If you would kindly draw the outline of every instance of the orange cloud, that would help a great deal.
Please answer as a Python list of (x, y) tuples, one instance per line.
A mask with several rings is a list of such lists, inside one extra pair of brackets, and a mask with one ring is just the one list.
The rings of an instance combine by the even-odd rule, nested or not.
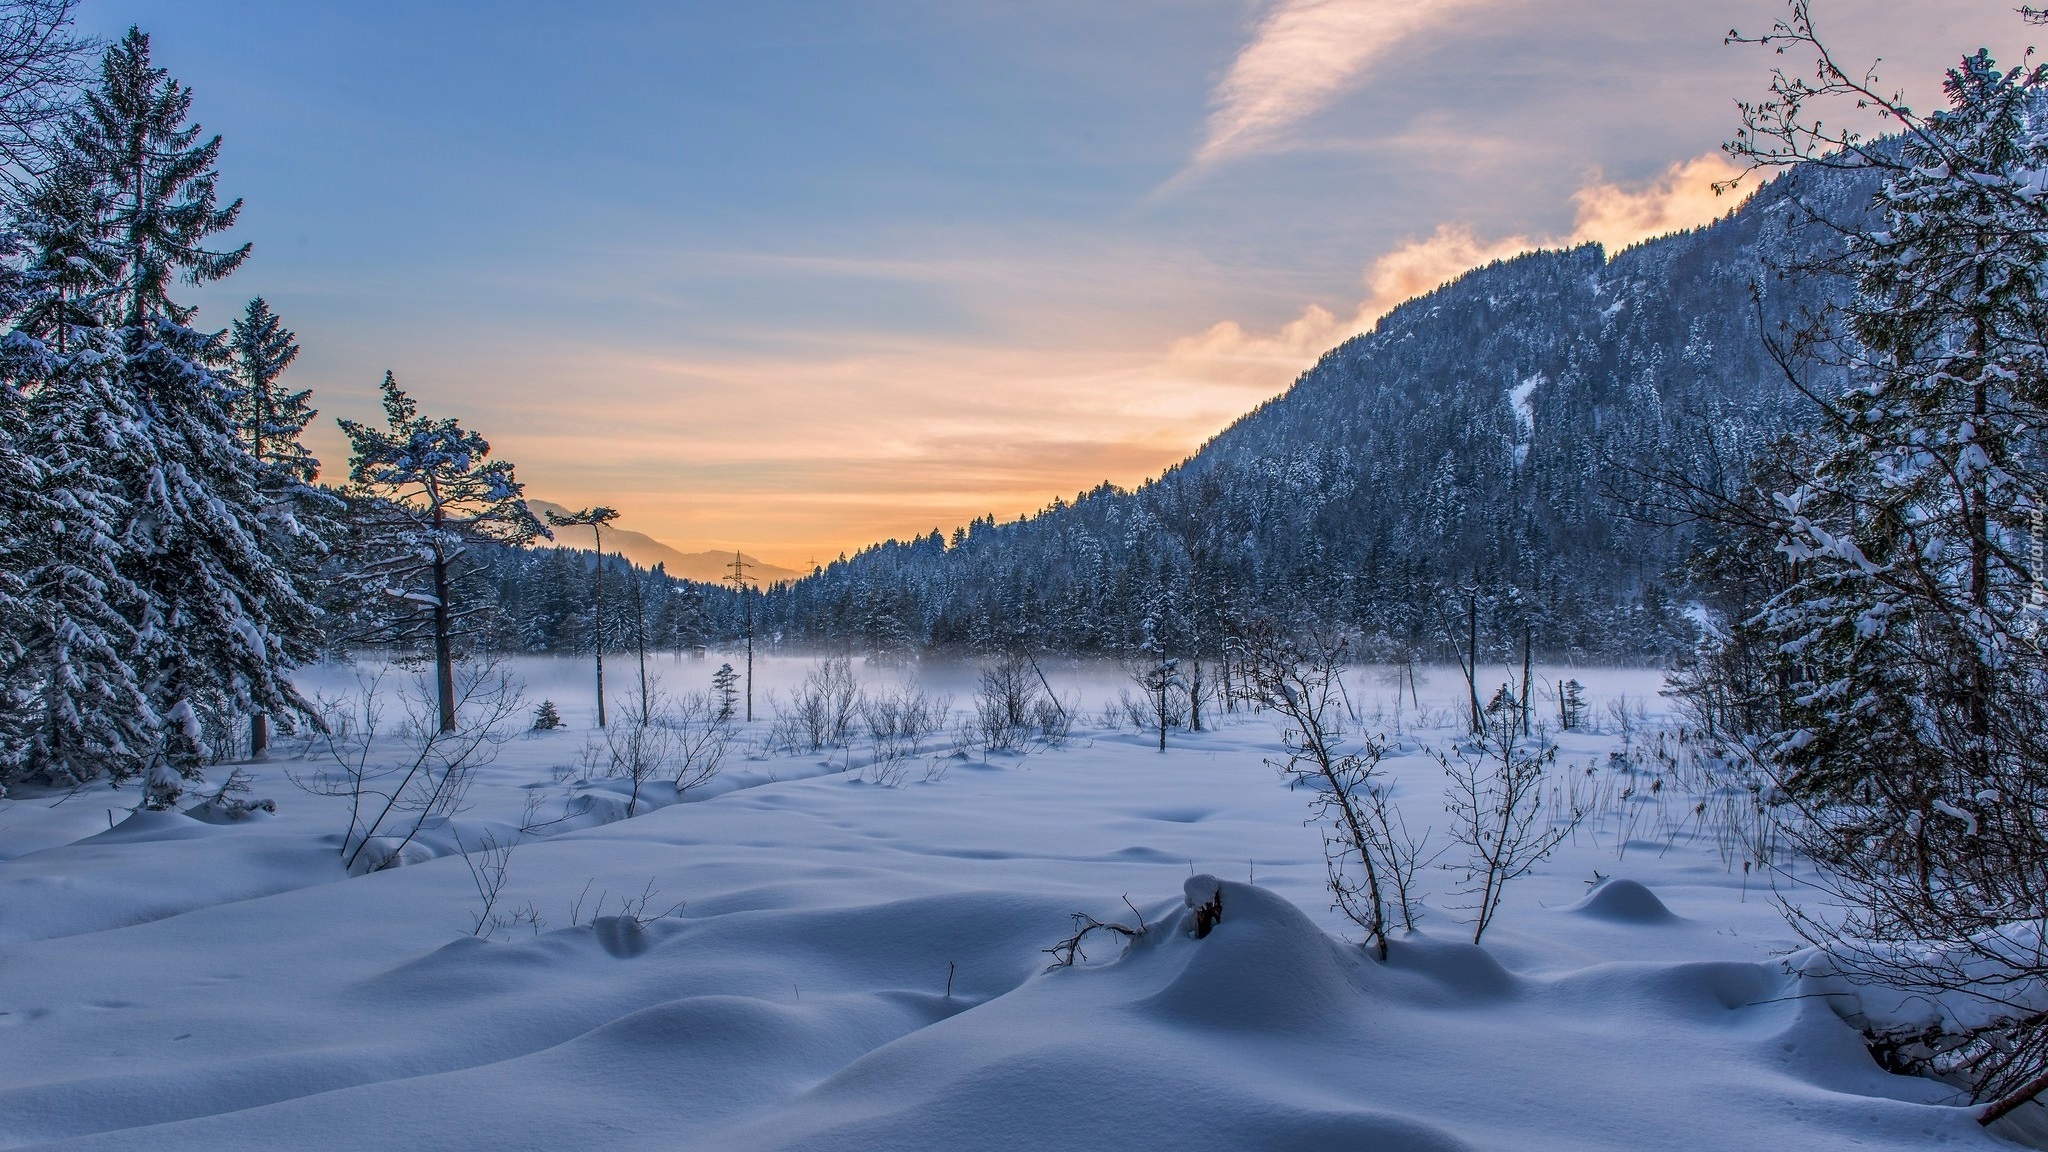
[(1261, 379), (1279, 388), (1337, 344), (1365, 330), (1399, 303), (1430, 291), (1479, 266), (1535, 249), (1565, 247), (1596, 240), (1612, 251), (1654, 236), (1709, 222), (1735, 206), (1727, 197), (1716, 197), (1711, 185), (1738, 173), (1734, 165), (1718, 152), (1675, 163), (1643, 186), (1629, 187), (1596, 179), (1572, 195), (1576, 215), (1572, 230), (1562, 237), (1532, 238), (1521, 235), (1486, 240), (1464, 225), (1440, 224), (1429, 236), (1408, 241), (1375, 259), (1362, 276), (1369, 294), (1342, 315), (1316, 303), (1271, 332), (1252, 332), (1233, 320), (1220, 323), (1201, 334), (1174, 343), (1169, 359), (1185, 372), (1248, 383)]
[(1736, 202), (1713, 191), (1714, 184), (1738, 176), (1742, 170), (1719, 151), (1674, 164), (1645, 186), (1633, 189), (1602, 181), (1591, 182), (1573, 195), (1577, 213), (1570, 242), (1598, 241), (1612, 252), (1652, 237), (1710, 222), (1734, 207)]
[[(872, 541), (950, 528), (984, 514), (1008, 519), (1107, 480), (1129, 485), (1155, 474), (1272, 392), (1262, 376), (1254, 385), (1178, 365), (1146, 348), (1022, 348), (951, 341), (866, 341), (850, 336), (830, 352), (804, 346), (781, 352), (665, 353), (583, 349), (560, 364), (529, 364), (519, 396), (502, 391), (491, 418), (494, 441), (517, 460), (520, 475), (535, 496), (578, 504), (603, 500), (628, 511), (632, 527), (689, 549), (740, 546), (768, 561), (798, 567)], [(579, 376), (610, 380), (607, 404), (581, 410), (571, 432), (561, 422), (560, 398)]]

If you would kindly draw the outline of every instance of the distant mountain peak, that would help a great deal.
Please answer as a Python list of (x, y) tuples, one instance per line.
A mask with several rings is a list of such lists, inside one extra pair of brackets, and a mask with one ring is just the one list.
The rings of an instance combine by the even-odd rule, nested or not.
[[(607, 527), (603, 535), (604, 552), (623, 555), (630, 563), (649, 568), (660, 563), (670, 575), (697, 581), (713, 582), (723, 579), (729, 574), (733, 553), (714, 550), (687, 552), (640, 532), (616, 527)], [(543, 541), (540, 546), (593, 550), (595, 545), (593, 530), (587, 526), (550, 526), (555, 538), (551, 545)], [(750, 568), (750, 575), (764, 584), (799, 578), (804, 573), (761, 561), (750, 555), (740, 553)], [(525, 503), (544, 523), (548, 512), (565, 515), (575, 510), (561, 504), (539, 499), (528, 499)]]

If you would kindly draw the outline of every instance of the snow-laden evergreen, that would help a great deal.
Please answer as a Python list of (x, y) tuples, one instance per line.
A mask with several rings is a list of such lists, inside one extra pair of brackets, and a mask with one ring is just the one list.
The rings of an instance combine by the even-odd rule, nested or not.
[(35, 503), (15, 574), (31, 607), (10, 671), (9, 728), (26, 736), (15, 750), (16, 771), (52, 781), (146, 774), (150, 802), (167, 805), (226, 741), (226, 726), (239, 714), (307, 712), (288, 671), (313, 651), (317, 623), (302, 581), (267, 543), (265, 519), (275, 503), (237, 433), (225, 338), (190, 327), (193, 311), (170, 297), (172, 283), (220, 280), (243, 262), (248, 246), (213, 250), (207, 239), (233, 225), (240, 204), (219, 205), (214, 167), (221, 141), (188, 122), (192, 94), (151, 63), (148, 37), (133, 29), (109, 48), (48, 173), (17, 208), (27, 252), (7, 273), (20, 281), (6, 363), (37, 473), (17, 501)]
[(1747, 692), (1775, 695), (1777, 723), (1756, 746), (1801, 822), (1804, 849), (1831, 865), (1838, 907), (1802, 918), (1808, 936), (1851, 976), (1933, 996), (1973, 986), (1985, 1010), (1914, 1023), (1896, 1055), (1900, 1068), (1936, 1067), (1987, 1099), (2026, 1099), (2048, 1083), (2048, 1031), (2034, 1003), (2048, 972), (2038, 947), (2048, 906), (2048, 673), (2039, 551), (2048, 482), (2040, 435), (2048, 423), (2048, 135), (2041, 68), (2001, 71), (1980, 51), (1947, 74), (1948, 106), (1909, 131), (1873, 202), (1879, 225), (1854, 237), (1849, 262), (1858, 284), (1838, 330), (1811, 333), (1807, 347), (1851, 374), (1851, 388), (1815, 397), (1825, 406), (1824, 440), (1798, 485), (1776, 496), (1777, 543), (1793, 578), (1754, 618), (1769, 641), (1767, 667)]

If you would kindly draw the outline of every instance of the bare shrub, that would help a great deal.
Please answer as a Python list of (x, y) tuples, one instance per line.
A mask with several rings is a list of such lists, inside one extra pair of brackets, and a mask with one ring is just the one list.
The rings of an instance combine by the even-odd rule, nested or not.
[(872, 761), (863, 768), (861, 778), (870, 784), (893, 788), (900, 786), (907, 777), (909, 769), (909, 762), (901, 758), (891, 759), (878, 759)]
[(578, 750), (573, 773), (579, 781), (586, 783), (599, 775), (600, 771), (608, 769), (610, 754), (605, 740), (599, 732), (588, 732)]
[(1292, 725), (1284, 735), (1286, 758), (1274, 765), (1291, 781), (1310, 788), (1315, 821), (1323, 825), (1327, 880), (1336, 908), (1366, 932), (1380, 960), (1387, 955), (1387, 904), (1382, 880), (1393, 872), (1386, 863), (1394, 850), (1380, 838), (1381, 828), (1391, 829), (1390, 796), (1376, 785), (1376, 769), (1386, 745), (1368, 736), (1353, 749), (1347, 748), (1338, 678), (1347, 648), (1342, 638), (1312, 630), (1298, 638), (1287, 636), (1268, 621), (1253, 626), (1239, 642), (1243, 690), (1260, 704), (1280, 712)]
[[(679, 915), (686, 906), (686, 902), (679, 901), (660, 911), (652, 911), (661, 892), (655, 886), (655, 877), (650, 877), (640, 894), (622, 898), (619, 911), (613, 915), (639, 928), (658, 920)], [(579, 926), (582, 922), (582, 909), (590, 888), (596, 881), (592, 877), (570, 907), (571, 927)], [(608, 889), (601, 892), (591, 913), (591, 920), (593, 924), (604, 915), (603, 909), (610, 896)]]
[(313, 774), (286, 769), (286, 776), (301, 789), (317, 795), (346, 797), (349, 801), (349, 822), (343, 840), (344, 855), (353, 841), (362, 817), (366, 780), (372, 771), (371, 758), (379, 730), (383, 725), (386, 707), (384, 692), (385, 669), (380, 668), (373, 672), (357, 671), (355, 692), (338, 695), (316, 694), (314, 707), (322, 722), (319, 728), (321, 750), (333, 767)]
[(716, 777), (729, 746), (732, 731), (728, 722), (721, 720), (719, 703), (711, 694), (698, 692), (675, 699), (660, 689), (658, 679), (651, 679), (646, 692), (618, 698), (619, 720), (605, 730), (612, 775), (630, 779), (627, 817), (635, 816), (642, 789), (648, 782), (664, 778), (672, 783), (678, 796)]
[(717, 776), (729, 751), (733, 735), (731, 719), (721, 700), (714, 693), (691, 692), (676, 699), (668, 720), (676, 729), (675, 752), (670, 778), (679, 797), (692, 788), (706, 784)]
[(476, 846), (468, 846), (457, 833), (456, 843), (478, 894), (479, 904), (472, 923), (471, 935), (485, 937), (526, 923), (537, 936), (545, 927), (545, 921), (531, 902), (509, 912), (499, 912), (500, 898), (509, 875), (509, 866), (518, 838), (500, 842), (495, 832), (485, 832)]
[(646, 694), (622, 694), (615, 703), (620, 715), (601, 731), (609, 754), (608, 775), (627, 778), (629, 785), (627, 818), (635, 817), (641, 790), (648, 781), (668, 775), (676, 758), (676, 729), (661, 721), (671, 702), (659, 690), (651, 687)]
[(1117, 726), (1127, 725), (1137, 732), (1142, 732), (1151, 728), (1155, 722), (1152, 712), (1146, 700), (1134, 697), (1128, 689), (1120, 687), (1115, 705), (1121, 714), (1121, 724)]
[(1445, 795), (1445, 808), (1452, 818), (1452, 837), (1468, 849), (1467, 861), (1454, 867), (1462, 872), (1463, 894), (1475, 899), (1473, 943), (1477, 944), (1497, 911), (1507, 884), (1526, 874), (1577, 827), (1585, 812), (1575, 807), (1558, 819), (1542, 820), (1545, 777), (1556, 757), (1556, 747), (1529, 748), (1517, 725), (1496, 723), (1474, 737), (1472, 753), (1459, 749), (1455, 756), (1434, 753), (1451, 780)]
[(975, 693), (973, 727), (976, 743), (989, 750), (1013, 749), (1029, 740), (1034, 729), (1037, 706), (1045, 697), (1037, 672), (1026, 657), (1013, 654), (1004, 656), (981, 670)]
[(453, 669), (453, 728), (442, 728), (438, 689), (426, 673), (417, 672), (402, 684), (396, 696), (403, 715), (396, 729), (403, 754), (392, 763), (375, 760), (372, 751), (384, 713), (381, 675), (358, 680), (361, 694), (351, 705), (335, 704), (329, 711), (328, 753), (335, 770), (291, 777), (301, 788), (317, 794), (348, 797), (351, 817), (339, 850), (346, 869), (375, 871), (394, 866), (427, 822), (449, 818), (459, 810), (475, 770), (494, 759), (497, 748), (516, 733), (513, 718), (523, 710), (523, 689), (518, 679), (493, 659), (460, 660)]
[(931, 696), (916, 686), (906, 686), (898, 689), (865, 695), (859, 704), (860, 718), (872, 745), (876, 763), (892, 763), (920, 755), (927, 740), (943, 728), (951, 709), (951, 697)]
[(1033, 723), (1038, 739), (1049, 748), (1063, 747), (1070, 737), (1072, 726), (1072, 710), (1053, 698), (1043, 698), (1035, 702), (1033, 709)]
[(794, 752), (816, 752), (829, 747), (842, 747), (848, 745), (860, 707), (861, 695), (859, 683), (847, 657), (834, 657), (826, 660), (806, 675), (805, 679), (793, 692), (787, 709), (777, 704), (769, 738), (771, 745), (784, 747)]
[(1122, 923), (1104, 922), (1087, 913), (1077, 911), (1070, 914), (1074, 930), (1070, 936), (1043, 951), (1055, 958), (1045, 971), (1049, 973), (1060, 968), (1073, 966), (1077, 960), (1085, 960), (1084, 945), (1088, 936), (1097, 931), (1122, 938), (1126, 943), (1144, 935), (1150, 930), (1142, 915), (1130, 901), (1127, 894), (1122, 898), (1138, 922), (1135, 928)]
[(1393, 802), (1389, 785), (1379, 782), (1365, 791), (1366, 830), (1381, 852), (1390, 886), (1405, 930), (1416, 931), (1422, 897), (1416, 882), (1421, 870), (1435, 862), (1445, 849), (1430, 854), (1427, 848), (1434, 829), (1426, 827), (1418, 837), (1410, 830), (1398, 808)]

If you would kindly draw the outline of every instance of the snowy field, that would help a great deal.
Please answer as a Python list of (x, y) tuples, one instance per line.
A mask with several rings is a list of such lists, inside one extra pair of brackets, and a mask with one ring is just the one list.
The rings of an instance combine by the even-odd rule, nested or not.
[[(1738, 789), (1713, 787), (1671, 737), (1654, 673), (1539, 669), (1544, 685), (1571, 674), (1586, 683), (1594, 728), (1561, 733), (1550, 812), (1580, 805), (1591, 815), (1549, 861), (1512, 888), (1482, 947), (1473, 947), (1455, 872), (1429, 869), (1425, 919), (1377, 964), (1328, 902), (1319, 831), (1267, 760), (1280, 751), (1275, 717), (1238, 712), (1203, 734), (1113, 728), (1114, 670), (1045, 666), (1080, 718), (1064, 747), (970, 754), (943, 734), (894, 765), (875, 765), (866, 741), (807, 755), (767, 751), (768, 685), (785, 701), (809, 662), (764, 661), (759, 721), (741, 733), (716, 780), (675, 799), (654, 781), (626, 819), (629, 789), (592, 745), (587, 663), (521, 660), (527, 705), (553, 698), (569, 727), (510, 738), (477, 773), (453, 821), (430, 820), (392, 869), (350, 877), (338, 856), (350, 802), (294, 786), (336, 766), (322, 750), (285, 738), (251, 783), (277, 809), (227, 823), (129, 810), (132, 791), (15, 797), (0, 808), (0, 1146), (160, 1149), (865, 1149), (1570, 1150), (2001, 1147), (1940, 1084), (1883, 1075), (1827, 1000), (1784, 973), (1780, 958), (1796, 945), (1770, 894), (1800, 876), (1742, 866), (1768, 851)], [(1351, 675), (1352, 708), (1395, 748), (1384, 763), (1411, 826), (1446, 844), (1442, 772), (1426, 750), (1452, 745), (1463, 680), (1437, 668), (1420, 678), (1421, 713), (1378, 671)], [(1074, 967), (1047, 971), (1075, 911), (1146, 930), (1128, 944), (1096, 933)], [(655, 662), (670, 691), (703, 690), (718, 659)], [(1221, 892), (1221, 923), (1196, 940), (1187, 904)], [(504, 887), (485, 911), (477, 866), (499, 844)], [(311, 669), (304, 683), (339, 698), (355, 681), (348, 669)], [(971, 671), (932, 669), (929, 678), (967, 709)], [(406, 755), (394, 718), (370, 751), (381, 764)], [(607, 666), (613, 688), (631, 690), (632, 660)], [(870, 689), (906, 674), (857, 668)]]

